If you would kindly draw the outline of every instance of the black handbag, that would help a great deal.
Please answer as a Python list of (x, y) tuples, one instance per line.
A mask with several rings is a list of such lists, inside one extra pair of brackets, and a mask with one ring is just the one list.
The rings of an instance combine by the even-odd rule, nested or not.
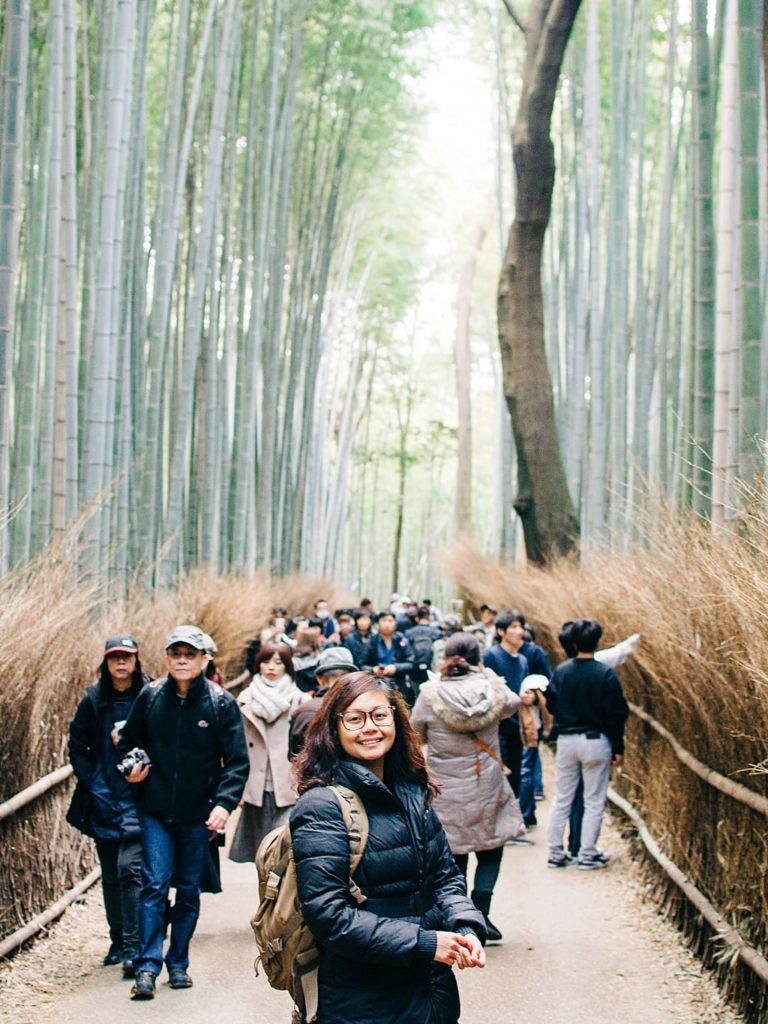
[(66, 816), (66, 821), (75, 828), (87, 835), (93, 837), (94, 833), (90, 823), (91, 796), (87, 788), (82, 782), (78, 781), (75, 788)]

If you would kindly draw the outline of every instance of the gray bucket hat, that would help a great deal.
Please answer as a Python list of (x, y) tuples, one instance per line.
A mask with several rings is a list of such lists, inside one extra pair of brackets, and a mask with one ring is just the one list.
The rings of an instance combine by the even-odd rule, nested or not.
[(347, 649), (343, 647), (331, 647), (324, 650), (320, 653), (315, 673), (316, 677), (321, 676), (329, 672), (334, 671), (355, 672), (356, 668), (351, 652)]

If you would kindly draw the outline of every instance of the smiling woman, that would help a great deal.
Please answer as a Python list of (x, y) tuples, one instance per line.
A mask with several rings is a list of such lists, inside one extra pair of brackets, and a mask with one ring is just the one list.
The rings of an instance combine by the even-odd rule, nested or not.
[[(320, 946), (318, 1024), (344, 1024), (372, 1020), (385, 1024), (406, 1020), (456, 1024), (461, 1010), (452, 967), (484, 966), (485, 921), (466, 896), (464, 880), (450, 852), (443, 829), (430, 804), (434, 792), (416, 734), (410, 726), (404, 698), (389, 683), (364, 671), (343, 676), (330, 690), (308, 732), (296, 769), (300, 796), (290, 818), (299, 893), (305, 920)], [(369, 822), (369, 838), (354, 877), (366, 900), (359, 906), (350, 894), (350, 840), (337, 797), (327, 788), (338, 783), (353, 790), (363, 802)]]

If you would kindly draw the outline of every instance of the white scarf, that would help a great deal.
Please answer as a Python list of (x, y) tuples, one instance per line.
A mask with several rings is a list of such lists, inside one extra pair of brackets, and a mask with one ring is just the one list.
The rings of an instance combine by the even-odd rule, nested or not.
[(256, 715), (270, 724), (290, 709), (296, 694), (296, 688), (291, 676), (286, 673), (273, 682), (265, 679), (260, 675), (255, 675), (249, 687), (250, 701)]

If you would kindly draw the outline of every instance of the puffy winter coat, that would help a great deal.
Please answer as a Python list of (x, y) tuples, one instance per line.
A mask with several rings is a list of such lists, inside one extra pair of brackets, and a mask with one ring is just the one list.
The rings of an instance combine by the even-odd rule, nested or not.
[(300, 797), (289, 818), (303, 915), (322, 950), (319, 971), (319, 1024), (457, 1024), (459, 1013), (458, 990), (450, 968), (435, 963), (436, 930), (473, 931), (484, 940), (485, 922), (466, 895), (464, 880), (451, 854), (443, 829), (421, 785), (404, 779), (387, 786), (357, 761), (341, 761), (337, 780), (361, 796), (369, 818), (369, 838), (355, 879), (368, 900), (359, 907), (349, 893), (349, 839), (337, 798), (325, 786), (309, 790)]
[(127, 701), (114, 702), (111, 688), (101, 681), (87, 689), (70, 724), (69, 737), (69, 755), (78, 783), (68, 815), (70, 823), (94, 839), (119, 840), (140, 834), (140, 829), (132, 788), (115, 769), (119, 759), (111, 734), (117, 722), (127, 717), (139, 692), (139, 685), (133, 688)]
[[(524, 835), (525, 829), (519, 805), (501, 767), (498, 734), (499, 721), (513, 715), (520, 702), (519, 697), (494, 672), (486, 671), (443, 680), (434, 677), (422, 687), (412, 713), (411, 724), (428, 747), (429, 769), (442, 790), (435, 799), (434, 807), (445, 829), (451, 849), (456, 854), (495, 849), (510, 839)], [(476, 739), (493, 751), (494, 757), (478, 744)]]

